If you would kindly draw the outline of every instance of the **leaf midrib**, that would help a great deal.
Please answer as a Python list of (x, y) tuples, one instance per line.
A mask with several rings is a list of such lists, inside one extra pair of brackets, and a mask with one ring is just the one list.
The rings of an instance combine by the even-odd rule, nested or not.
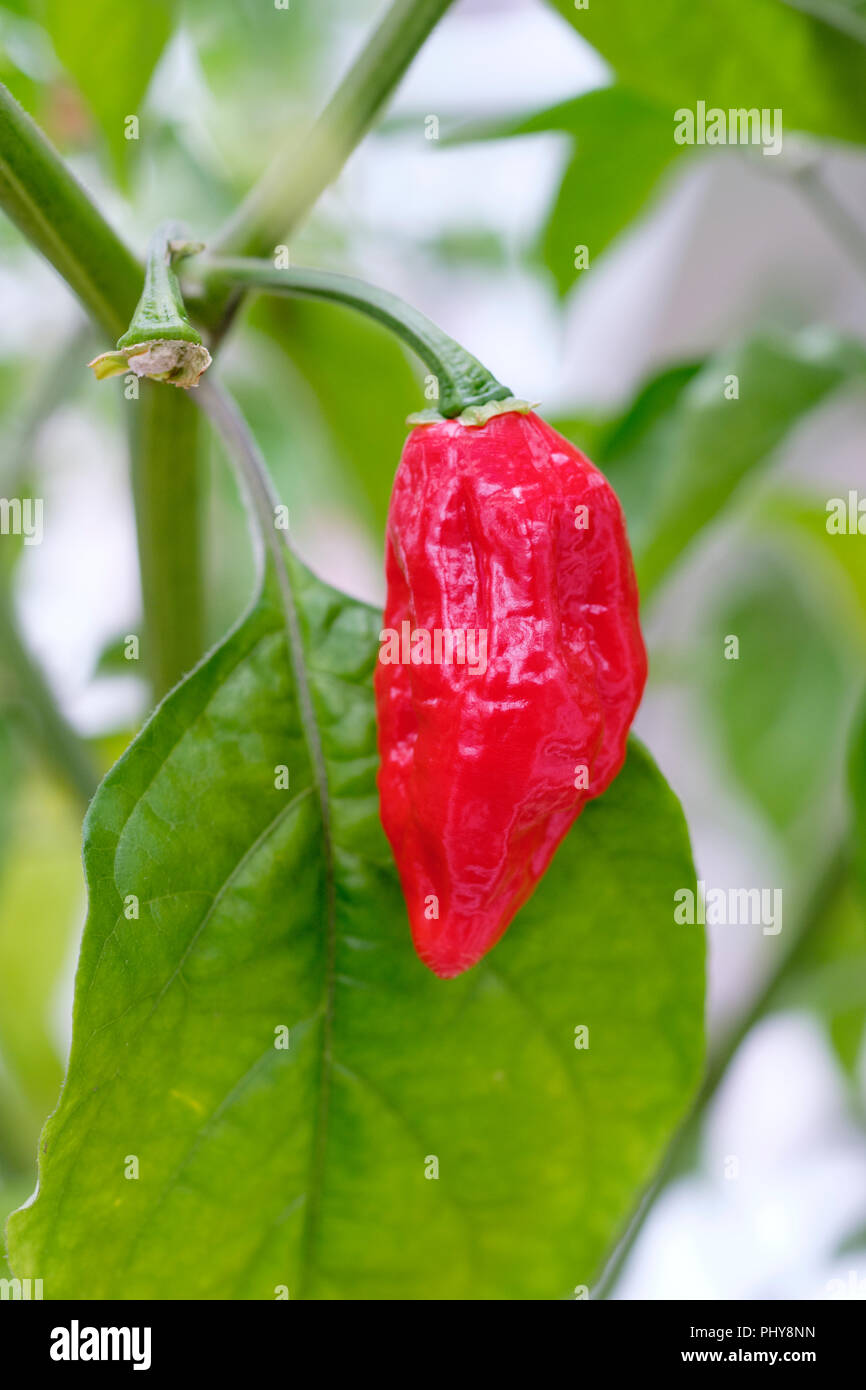
[(299, 712), (321, 811), (326, 901), (326, 949), (322, 1009), (322, 1047), (316, 1108), (301, 1248), (298, 1298), (304, 1298), (310, 1282), (319, 1227), (333, 1068), (333, 1029), (336, 991), (336, 926), (333, 834), (329, 807), (327, 766), (314, 708), (295, 596), (283, 550), (292, 562), (298, 562), (286, 538), (275, 530), (266, 534), (266, 543), (274, 560), (285, 624), (287, 645), (298, 698)]

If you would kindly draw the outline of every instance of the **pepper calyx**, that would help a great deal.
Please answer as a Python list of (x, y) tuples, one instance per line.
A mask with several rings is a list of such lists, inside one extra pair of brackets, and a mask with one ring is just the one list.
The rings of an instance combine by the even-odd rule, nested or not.
[(190, 321), (175, 270), (176, 263), (201, 252), (203, 244), (188, 238), (181, 223), (164, 223), (154, 232), (148, 248), (143, 289), (128, 329), (118, 340), (115, 350), (100, 354), (89, 363), (99, 381), (131, 371), (138, 375), (186, 389), (196, 386), (212, 359), (198, 331)]
[(126, 345), (114, 351), (99, 354), (89, 364), (99, 381), (131, 371), (138, 377), (145, 377), (186, 389), (197, 386), (201, 376), (211, 363), (211, 355), (201, 342), (170, 338), (159, 338)]
[[(493, 418), (502, 414), (515, 413), (527, 414), (532, 412), (539, 403), (510, 396), (503, 399), (489, 401), (482, 405), (468, 407), (455, 417), (449, 417), (455, 422), (461, 424), (468, 428), (482, 428)], [(434, 408), (408, 415), (406, 423), (413, 426), (425, 426), (444, 422), (448, 418)]]

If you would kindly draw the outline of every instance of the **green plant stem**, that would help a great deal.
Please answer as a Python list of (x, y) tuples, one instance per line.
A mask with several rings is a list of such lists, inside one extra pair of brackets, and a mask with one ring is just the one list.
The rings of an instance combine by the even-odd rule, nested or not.
[[(202, 587), (199, 568), (196, 443), (198, 416), (176, 387), (162, 387), (159, 398), (151, 393), (159, 388), (143, 384), (134, 427), (134, 473), (141, 580), (148, 640), (147, 653), (155, 694), (164, 694), (202, 655)], [(44, 135), (4, 87), (0, 86), (0, 205), (27, 238), (60, 272), (97, 324), (115, 341), (127, 328), (142, 291), (142, 267), (116, 235)]]
[[(283, 243), (333, 180), (372, 125), (432, 30), (454, 0), (394, 0), (315, 124), (280, 153), (211, 245), (222, 254), (256, 256), (272, 254), (275, 245)], [(209, 321), (214, 327), (214, 345), (222, 338), (240, 303), (243, 292), (237, 289), (230, 298), (211, 308)]]
[(311, 130), (281, 152), (214, 243), (224, 254), (265, 255), (291, 230), (331, 182), (370, 127), (420, 48), (453, 0), (395, 0)]
[(14, 614), (10, 594), (4, 583), (0, 591), (0, 648), (4, 666), (10, 674), (14, 691), (34, 732), (35, 740), (45, 759), (86, 810), (99, 782), (98, 770), (88, 748), (63, 715), (39, 665), (22, 640)]
[(502, 385), (477, 360), (422, 314), (397, 296), (358, 279), (330, 272), (304, 268), (278, 270), (271, 262), (236, 258), (215, 258), (203, 263), (209, 283), (227, 282), (245, 288), (281, 295), (321, 299), (347, 305), (380, 322), (399, 337), (419, 356), (437, 378), (439, 393), (437, 407), (441, 414), (451, 418), (468, 408), (507, 398), (511, 395), (510, 389)]
[(126, 331), (118, 340), (118, 347), (131, 346), (143, 342), (164, 339), (185, 340), (200, 344), (201, 337), (189, 320), (173, 264), (172, 245), (184, 237), (184, 229), (180, 223), (167, 222), (160, 225), (153, 234), (147, 253), (144, 287), (133, 317)]
[(145, 628), (143, 654), (157, 701), (197, 663), (204, 649), (202, 551), (199, 521), (200, 470), (198, 413), (184, 390), (142, 380), (139, 401), (128, 403), (133, 415), (132, 430), (133, 483)]
[(135, 257), (109, 226), (87, 194), (30, 116), (26, 114), (4, 86), (0, 85), (0, 206), (32, 245), (37, 248), (62, 275), (94, 320), (114, 339), (123, 332), (134, 309), (141, 286), (141, 268)]
[(842, 845), (832, 853), (812, 893), (802, 925), (776, 967), (745, 1013), (740, 1017), (711, 1058), (700, 1090), (688, 1115), (674, 1137), (622, 1240), (616, 1248), (593, 1291), (593, 1299), (604, 1299), (614, 1287), (658, 1198), (672, 1180), (680, 1174), (696, 1150), (707, 1114), (735, 1056), (752, 1030), (774, 1006), (778, 993), (798, 967), (812, 940), (826, 920), (829, 910), (846, 883), (849, 864), (848, 848)]

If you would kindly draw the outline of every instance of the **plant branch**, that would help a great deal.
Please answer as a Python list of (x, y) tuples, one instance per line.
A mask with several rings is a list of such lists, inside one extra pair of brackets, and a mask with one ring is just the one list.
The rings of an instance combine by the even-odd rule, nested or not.
[(159, 699), (195, 665), (204, 651), (204, 631), (201, 541), (199, 521), (200, 468), (199, 459), (199, 417), (185, 390), (142, 380), (138, 403), (131, 403), (133, 483), (145, 629), (144, 638), (145, 656), (155, 699)]
[(203, 265), (209, 283), (226, 283), (285, 296), (298, 296), (340, 303), (353, 308), (383, 324), (411, 348), (431, 370), (438, 383), (437, 409), (448, 418), (466, 410), (511, 397), (510, 389), (503, 386), (473, 357), (425, 316), (397, 296), (358, 279), (330, 272), (304, 268), (279, 270), (271, 262), (234, 258), (208, 260)]
[(141, 267), (107, 222), (33, 120), (0, 83), (0, 206), (33, 246), (58, 270), (93, 318), (114, 340), (124, 329), (136, 304), (141, 285)]
[[(374, 122), (425, 41), (454, 0), (394, 0), (315, 124), (280, 153), (212, 244), (221, 254), (256, 256), (271, 254), (275, 245), (283, 242), (339, 173), (348, 158)], [(224, 334), (242, 296), (238, 290), (229, 301), (221, 306), (222, 320), (214, 331), (217, 342)]]
[[(156, 696), (161, 696), (191, 668), (202, 654), (202, 591), (197, 507), (198, 471), (196, 452), (198, 417), (182, 391), (164, 388), (157, 392), (145, 382), (133, 429), (133, 470), (141, 576), (147, 635), (147, 657)], [(4, 87), (0, 86), (0, 204), (30, 242), (57, 268), (99, 326), (115, 341), (126, 330), (142, 292), (142, 268), (106, 221), (45, 136)]]
[(696, 1147), (707, 1115), (730, 1065), (741, 1046), (754, 1027), (774, 1006), (779, 991), (799, 966), (811, 942), (826, 920), (828, 911), (845, 884), (850, 857), (846, 846), (841, 846), (832, 853), (811, 896), (801, 928), (750, 1006), (736, 1023), (711, 1058), (700, 1090), (690, 1112), (674, 1137), (622, 1240), (616, 1248), (593, 1291), (594, 1299), (605, 1299), (614, 1287), (656, 1201), (672, 1179), (680, 1173)]
[(331, 182), (374, 121), (433, 28), (451, 4), (453, 0), (395, 0), (311, 130), (281, 152), (214, 243), (225, 254), (265, 255), (291, 230)]
[(274, 526), (275, 508), (278, 502), (266, 465), (243, 417), (227, 391), (211, 376), (197, 390), (196, 403), (207, 415), (235, 468), (246, 495), (251, 520), (254, 524), (254, 537), (260, 564), (266, 559), (265, 550), (270, 545), (272, 558), (279, 560), (279, 542)]

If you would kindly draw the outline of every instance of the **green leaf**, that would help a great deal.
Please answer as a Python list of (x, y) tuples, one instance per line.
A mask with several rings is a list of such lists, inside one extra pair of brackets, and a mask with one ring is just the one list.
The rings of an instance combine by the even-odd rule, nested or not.
[(554, 426), (597, 464), (615, 477), (618, 496), (625, 512), (630, 532), (637, 530), (659, 484), (659, 471), (664, 467), (671, 420), (679, 407), (684, 390), (703, 364), (696, 362), (666, 368), (644, 384), (628, 407), (613, 418), (593, 418), (577, 416), (563, 416), (553, 422)]
[(866, 912), (849, 874), (845, 872), (840, 883), (827, 895), (820, 923), (796, 948), (782, 980), (771, 1001), (773, 1010), (810, 1009), (823, 1021), (829, 1042), (848, 1081), (856, 1084), (858, 1060), (866, 1026)]
[[(859, 1003), (848, 1009), (834, 1013), (829, 1022), (829, 1034), (834, 1051), (847, 1077), (856, 1082), (860, 1055), (866, 1026), (866, 1005)], [(864, 982), (866, 982), (866, 972), (864, 972)]]
[(591, 91), (528, 116), (467, 124), (447, 134), (443, 145), (554, 132), (568, 133), (576, 138), (576, 145), (542, 235), (541, 253), (561, 292), (565, 294), (582, 272), (575, 264), (577, 247), (587, 246), (590, 266), (643, 208), (668, 165), (683, 154), (683, 147), (673, 143), (671, 110), (619, 85)]
[(149, 0), (144, 4), (119, 5), (116, 0), (89, 0), (86, 5), (70, 5), (67, 0), (44, 0), (43, 19), (59, 60), (72, 77), (89, 106), (106, 139), (117, 170), (123, 170), (129, 152), (139, 147), (125, 137), (124, 123), (127, 116), (136, 115), (143, 126), (141, 105), (157, 62), (171, 33), (175, 6), (172, 0)]
[[(866, 86), (862, 81), (862, 49), (859, 43), (778, 0), (704, 0), (698, 5), (691, 0), (657, 0), (650, 6), (643, 0), (623, 0), (576, 9), (572, 0), (551, 0), (557, 10), (609, 62), (621, 82), (664, 106), (671, 113), (671, 137), (675, 110), (705, 102), (707, 107), (782, 109), (785, 131), (800, 130), (844, 140), (866, 139)], [(859, 87), (852, 79), (860, 71)]]
[[(711, 359), (693, 377), (666, 377), (638, 397), (635, 420), (626, 419), (596, 460), (624, 501), (642, 597), (646, 600), (668, 574), (698, 532), (723, 510), (745, 478), (770, 459), (773, 451), (803, 417), (845, 381), (866, 369), (866, 355), (861, 347), (824, 332), (809, 331), (788, 339), (761, 335)], [(673, 399), (669, 411), (662, 408), (668, 391)], [(738, 397), (729, 396), (734, 378)]]
[(820, 498), (776, 490), (767, 493), (750, 512), (750, 523), (765, 534), (778, 535), (780, 542), (804, 564), (809, 564), (817, 574), (823, 570), (836, 585), (832, 609), (838, 625), (845, 624), (848, 641), (862, 651), (866, 640), (866, 562), (862, 537), (858, 530), (828, 531), (828, 503), (832, 501), (835, 509), (841, 502), (847, 511), (849, 505), (848, 488), (833, 487), (834, 496)]
[[(17, 1275), (38, 1270), (48, 1297), (273, 1298), (281, 1285), (296, 1299), (561, 1299), (593, 1277), (693, 1094), (702, 1062), (703, 941), (700, 930), (673, 924), (673, 893), (695, 884), (687, 837), (677, 802), (646, 755), (636, 746), (610, 792), (587, 808), (540, 887), (494, 952), (478, 968), (447, 984), (431, 975), (414, 956), (398, 883), (378, 818), (373, 676), (380, 615), (326, 587), (290, 560), (291, 599), (270, 585), (249, 616), (165, 702), (100, 788), (85, 825), (85, 861), (90, 907), (78, 975), (71, 1061), (61, 1104), (42, 1136), (39, 1196), (9, 1224), (10, 1259)], [(285, 635), (298, 621), (302, 643), (290, 657)], [(275, 1048), (275, 1029), (290, 1029), (289, 1049)], [(289, 790), (274, 787), (279, 765), (289, 768)], [(589, 1028), (589, 1049), (574, 1045), (578, 1026)], [(124, 1177), (130, 1155), (139, 1161), (138, 1179)]]
[(588, 93), (574, 104), (572, 128), (577, 136), (577, 149), (568, 166), (543, 235), (543, 258), (552, 272), (561, 293), (565, 293), (582, 273), (575, 267), (576, 247), (587, 246), (590, 267), (620, 232), (638, 216), (655, 188), (663, 172), (683, 150), (671, 140), (671, 113), (622, 88), (614, 87)]
[[(700, 672), (709, 710), (721, 737), (727, 766), (779, 831), (785, 832), (803, 855), (816, 846), (831, 821), (828, 798), (839, 795), (846, 755), (846, 730), (859, 661), (847, 658), (840, 636), (826, 612), (811, 576), (764, 548), (752, 573), (744, 575), (711, 620)], [(738, 637), (739, 658), (725, 659), (725, 641), (731, 635)]]
[(551, 418), (550, 423), (599, 466), (607, 468), (616, 466), (618, 479), (618, 495), (630, 527), (637, 522), (655, 485), (655, 473), (641, 466), (645, 454), (657, 460), (660, 452), (656, 432), (664, 429), (686, 386), (703, 364), (682, 364), (666, 369), (647, 381), (626, 409), (614, 415), (570, 413)]

